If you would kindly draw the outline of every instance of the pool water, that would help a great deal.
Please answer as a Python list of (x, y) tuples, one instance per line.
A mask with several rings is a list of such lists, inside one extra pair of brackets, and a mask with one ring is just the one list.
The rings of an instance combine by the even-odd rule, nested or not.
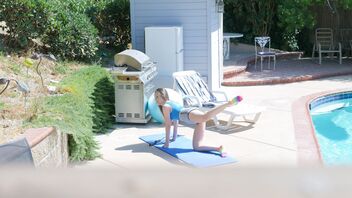
[(344, 94), (344, 98), (339, 95), (329, 96), (311, 103), (311, 115), (314, 126), (316, 137), (320, 148), (320, 152), (324, 162), (324, 164), (331, 165), (335, 165), (352, 164), (352, 93), (348, 94)]

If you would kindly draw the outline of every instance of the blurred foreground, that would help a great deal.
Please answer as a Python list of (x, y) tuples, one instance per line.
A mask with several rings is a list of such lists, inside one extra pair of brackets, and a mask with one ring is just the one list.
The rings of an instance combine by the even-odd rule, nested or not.
[(283, 197), (287, 198), (296, 197), (345, 197), (352, 193), (352, 189), (347, 187), (350, 183), (351, 167), (336, 167), (332, 168), (310, 167), (303, 168), (247, 168), (225, 169), (163, 169), (159, 170), (155, 169), (148, 169), (133, 171), (128, 171), (112, 169), (92, 169), (88, 170), (66, 169), (36, 169), (2, 168), (0, 174), (3, 180), (0, 184), (0, 197), (10, 198), (15, 197), (52, 197), (56, 198), (71, 197), (158, 197), (250, 197)]

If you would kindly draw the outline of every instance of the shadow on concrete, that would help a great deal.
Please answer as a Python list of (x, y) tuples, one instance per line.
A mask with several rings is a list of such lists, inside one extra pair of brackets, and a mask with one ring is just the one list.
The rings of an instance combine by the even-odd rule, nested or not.
[[(250, 129), (254, 128), (255, 123), (250, 123), (242, 121), (234, 121), (228, 130), (223, 130), (216, 128), (214, 124), (210, 122), (209, 122), (210, 124), (207, 123), (207, 127), (206, 130), (216, 132), (218, 133), (227, 135), (237, 133), (244, 132)], [(226, 121), (219, 120), (222, 125), (226, 124)]]
[(172, 164), (179, 165), (187, 166), (187, 164), (183, 163), (177, 159), (166, 153), (153, 146), (150, 146), (146, 143), (139, 143), (137, 144), (128, 145), (124, 146), (115, 148), (115, 150), (124, 151), (132, 151), (132, 153), (150, 153), (165, 160), (166, 161)]
[(118, 123), (113, 126), (110, 131), (113, 131), (119, 129), (124, 129), (133, 128), (140, 129), (153, 128), (160, 129), (158, 128), (163, 128), (163, 124), (158, 123), (150, 121), (146, 124), (132, 123)]

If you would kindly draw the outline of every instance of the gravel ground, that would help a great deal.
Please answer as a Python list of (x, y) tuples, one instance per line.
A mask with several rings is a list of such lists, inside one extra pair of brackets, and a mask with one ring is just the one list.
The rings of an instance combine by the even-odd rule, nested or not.
[[(11, 80), (9, 86), (0, 96), (0, 144), (11, 140), (24, 132), (25, 129), (23, 125), (25, 121), (33, 115), (35, 111), (34, 105), (38, 98), (49, 95), (46, 87), (42, 89), (40, 78), (33, 68), (29, 69), (27, 74), (27, 69), (23, 64), (25, 57), (7, 56), (8, 57), (0, 56), (0, 78), (14, 79), (26, 83), (30, 89), (30, 93), (26, 95), (19, 90), (15, 81)], [(54, 71), (55, 63), (44, 59), (40, 65), (40, 68), (44, 81), (45, 86), (49, 85), (51, 80), (59, 81), (63, 76)], [(0, 93), (5, 87), (4, 85), (0, 85)], [(36, 66), (38, 62), (34, 61), (34, 66)]]

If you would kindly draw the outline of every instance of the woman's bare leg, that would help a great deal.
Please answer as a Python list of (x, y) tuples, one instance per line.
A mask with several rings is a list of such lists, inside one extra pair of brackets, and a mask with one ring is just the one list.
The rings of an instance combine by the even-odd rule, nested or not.
[(196, 126), (194, 130), (193, 139), (193, 149), (197, 151), (219, 151), (220, 149), (220, 147), (206, 146), (201, 145), (202, 140), (203, 140), (205, 129), (205, 123), (204, 122), (196, 124)]
[(202, 112), (198, 110), (194, 110), (190, 112), (189, 117), (190, 120), (196, 123), (200, 123), (205, 122), (209, 120), (215, 116), (220, 113), (226, 108), (233, 105), (234, 104), (230, 101), (226, 103), (225, 103), (214, 108), (205, 113)]

